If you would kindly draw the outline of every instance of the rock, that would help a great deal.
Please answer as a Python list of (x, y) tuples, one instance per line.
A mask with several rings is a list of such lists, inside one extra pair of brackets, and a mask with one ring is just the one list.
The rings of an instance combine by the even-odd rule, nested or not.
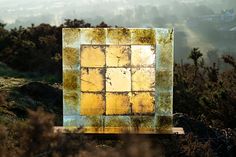
[(55, 88), (47, 84), (46, 84), (39, 82), (31, 82), (29, 83), (24, 85), (19, 88), (20, 93), (27, 95), (33, 99), (37, 101), (44, 102), (42, 103), (53, 105), (58, 105), (58, 106), (62, 105), (62, 90)]
[(23, 102), (30, 102), (30, 101), (34, 103), (28, 105), (30, 105), (34, 109), (38, 107), (43, 107), (45, 111), (47, 111), (56, 115), (56, 125), (62, 125), (62, 117), (63, 113), (62, 108), (62, 90), (57, 88), (55, 88), (48, 84), (39, 82), (31, 82), (29, 83), (24, 85), (20, 87), (19, 87), (17, 91), (23, 96), (25, 101)]

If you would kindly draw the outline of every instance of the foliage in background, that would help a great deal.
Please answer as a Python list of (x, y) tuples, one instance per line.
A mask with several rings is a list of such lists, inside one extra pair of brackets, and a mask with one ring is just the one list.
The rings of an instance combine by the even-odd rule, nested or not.
[(190, 52), (190, 57), (193, 61), (194, 65), (188, 64), (175, 64), (175, 68), (174, 70), (175, 74), (174, 79), (174, 111), (176, 112), (185, 113), (203, 122), (212, 127), (221, 128), (236, 128), (236, 65), (236, 61), (230, 56), (225, 55), (222, 58), (226, 64), (232, 65), (232, 68), (226, 71), (220, 73), (220, 69), (219, 69), (217, 64), (214, 62), (212, 66), (208, 66), (204, 64), (204, 60), (200, 58), (202, 55), (199, 49), (195, 48)]
[[(43, 107), (46, 111), (55, 115), (56, 121), (60, 121), (62, 112), (61, 87), (62, 72), (61, 55), (61, 29), (64, 27), (94, 27), (82, 20), (71, 20), (67, 19), (63, 25), (57, 27), (46, 24), (25, 28), (21, 27), (10, 30), (4, 29), (5, 25), (0, 23), (0, 81), (7, 81), (0, 84), (0, 156), (56, 156), (100, 156), (104, 157), (109, 156), (145, 156), (143, 157), (160, 156), (188, 157), (195, 156), (218, 156), (227, 157), (236, 156), (236, 60), (231, 56), (225, 55), (207, 65), (199, 48), (193, 48), (188, 57), (194, 64), (175, 64), (174, 69), (174, 122), (182, 119), (177, 114), (183, 114), (186, 118), (180, 123), (175, 124), (185, 128), (186, 135), (170, 139), (166, 138), (154, 142), (149, 139), (140, 139), (140, 137), (120, 139), (109, 143), (88, 139), (84, 136), (62, 134), (53, 132), (53, 116), (40, 110), (27, 112), (27, 108), (34, 110), (38, 107)], [(20, 77), (28, 79), (29, 76), (45, 82), (32, 82), (26, 81), (19, 79), (17, 83), (15, 77)], [(220, 60), (226, 65), (230, 65), (230, 68), (222, 70), (217, 61)], [(10, 88), (6, 88), (8, 80), (11, 87), (14, 81), (18, 87)], [(111, 27), (103, 22), (98, 27)], [(55, 86), (48, 84), (53, 82), (60, 83)]]
[[(44, 75), (50, 75), (49, 78), (53, 74), (57, 79), (54, 80), (57, 82), (61, 82), (62, 76), (62, 69), (61, 71), (62, 63), (62, 31), (61, 31), (63, 27), (92, 27), (91, 24), (85, 22), (85, 21), (81, 20), (73, 19), (75, 20), (66, 19), (64, 24), (58, 26), (52, 26), (48, 24), (41, 24), (37, 26), (31, 25), (33, 26), (27, 28), (21, 27), (9, 30), (4, 29), (5, 25), (0, 23), (0, 61), (7, 64), (7, 65), (16, 70), (23, 72), (30, 72), (38, 77)], [(96, 27), (110, 27), (103, 22)]]

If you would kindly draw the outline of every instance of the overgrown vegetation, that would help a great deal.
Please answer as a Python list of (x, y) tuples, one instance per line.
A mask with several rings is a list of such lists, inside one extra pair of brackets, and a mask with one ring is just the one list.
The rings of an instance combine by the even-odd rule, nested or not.
[(221, 128), (236, 128), (236, 70), (235, 66), (236, 62), (231, 56), (226, 55), (221, 57), (225, 63), (232, 65), (232, 68), (221, 73), (215, 62), (212, 66), (205, 65), (204, 61), (205, 60), (201, 59), (202, 54), (198, 48), (194, 48), (191, 52), (189, 58), (193, 60), (194, 65), (188, 64), (181, 65), (179, 64), (175, 64), (174, 89), (174, 107), (175, 112), (179, 112), (188, 114), (190, 116), (202, 121), (207, 125), (212, 127)]
[[(194, 64), (175, 64), (174, 87), (174, 121), (176, 125), (184, 128), (187, 135), (181, 136), (156, 137), (154, 141), (148, 138), (134, 137), (127, 137), (117, 140), (105, 141), (89, 139), (85, 136), (81, 135), (54, 133), (52, 128), (55, 121), (57, 125), (61, 119), (62, 112), (61, 87), (62, 70), (61, 55), (61, 29), (64, 27), (92, 27), (91, 24), (87, 23), (82, 20), (71, 20), (67, 19), (64, 24), (58, 27), (45, 24), (25, 28), (21, 27), (10, 30), (6, 30), (4, 24), (0, 24), (0, 126), (0, 156), (20, 156), (24, 157), (39, 156), (104, 156), (172, 156), (176, 157), (207, 156), (211, 157), (216, 156), (228, 157), (235, 156), (236, 148), (236, 61), (232, 56), (224, 55), (219, 59), (232, 68), (223, 70), (219, 68), (217, 61), (211, 63), (211, 65), (206, 64), (201, 51), (199, 48), (193, 48), (188, 58)], [(95, 27), (110, 27), (103, 22)], [(47, 113), (36, 109), (41, 106)], [(53, 86), (46, 83), (56, 83)], [(31, 82), (36, 80), (42, 82)], [(35, 111), (27, 110), (28, 108)]]
[[(39, 77), (43, 75), (51, 77), (53, 76), (55, 82), (61, 82), (62, 78), (62, 72), (61, 68), (62, 64), (62, 28), (69, 27), (93, 27), (88, 23), (82, 20), (71, 20), (67, 19), (63, 25), (59, 26), (52, 26), (48, 24), (41, 24), (37, 26), (31, 25), (33, 26), (27, 28), (21, 27), (9, 30), (5, 29), (5, 25), (0, 23), (0, 61), (6, 64), (13, 69), (23, 72), (30, 72), (30, 74), (36, 77)], [(108, 27), (108, 25), (103, 22), (95, 27)]]

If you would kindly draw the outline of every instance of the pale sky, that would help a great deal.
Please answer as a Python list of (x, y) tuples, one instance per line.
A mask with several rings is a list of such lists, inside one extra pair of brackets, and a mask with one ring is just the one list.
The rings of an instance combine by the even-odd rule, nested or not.
[[(236, 14), (236, 0), (36, 0), (0, 0), (0, 22), (7, 23), (7, 28), (12, 28), (22, 26), (30, 26), (33, 22), (36, 26), (41, 23), (48, 23), (52, 25), (59, 25), (63, 23), (65, 19), (83, 19), (93, 25), (97, 25), (103, 21), (112, 26), (135, 27), (174, 27), (180, 34), (176, 33), (176, 44), (175, 48), (179, 58), (183, 58), (187, 56), (185, 53), (189, 53), (189, 48), (196, 47), (200, 47), (202, 51), (206, 52), (211, 49), (220, 49), (221, 52), (228, 50), (236, 52), (236, 47), (235, 42), (230, 39), (225, 39), (221, 38), (220, 33), (210, 31), (216, 29), (219, 31), (222, 29), (229, 29), (236, 27), (236, 22), (230, 24), (222, 22), (218, 25), (218, 29), (213, 27), (217, 26), (209, 22), (203, 26), (201, 24), (195, 27), (191, 28), (188, 22), (193, 22), (197, 21), (196, 18), (212, 15), (219, 15), (223, 9), (234, 9)], [(180, 33), (184, 31), (184, 35)]]
[[(194, 7), (204, 6), (205, 7), (213, 10), (216, 12), (220, 10), (225, 9), (232, 7), (236, 7), (236, 0), (37, 0), (39, 1), (31, 0), (0, 0), (0, 20), (6, 23), (13, 24), (18, 22), (27, 23), (34, 22), (36, 23), (41, 22), (45, 22), (58, 25), (62, 23), (65, 18), (87, 19), (89, 22), (94, 23), (101, 19), (112, 23), (110, 24), (119, 24), (122, 19), (129, 21), (129, 25), (135, 24), (136, 25), (144, 22), (137, 23), (138, 16), (135, 16), (135, 14), (144, 14), (148, 17), (149, 16), (154, 16), (150, 14), (157, 14), (153, 12), (144, 13), (140, 7), (157, 9), (158, 13), (157, 17), (158, 16), (177, 16), (181, 18), (182, 15), (186, 16), (193, 6)], [(123, 21), (122, 24), (127, 23), (126, 21)], [(150, 24), (146, 21), (148, 26)]]

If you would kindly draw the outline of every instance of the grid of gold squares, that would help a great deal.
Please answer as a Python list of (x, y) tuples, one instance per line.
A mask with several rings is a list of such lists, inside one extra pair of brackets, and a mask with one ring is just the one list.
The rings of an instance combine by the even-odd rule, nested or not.
[(100, 123), (102, 117), (128, 117), (131, 115), (148, 115), (155, 116), (154, 124), (160, 126), (158, 119), (163, 116), (171, 117), (173, 106), (172, 100), (173, 88), (173, 29), (145, 28), (140, 29), (114, 28), (67, 28), (63, 30), (63, 109), (64, 125), (68, 126), (85, 124), (90, 125), (90, 120), (84, 119), (96, 117)]
[(80, 115), (118, 115), (141, 114), (153, 114), (155, 106), (155, 45), (81, 45), (80, 50), (81, 80)]

